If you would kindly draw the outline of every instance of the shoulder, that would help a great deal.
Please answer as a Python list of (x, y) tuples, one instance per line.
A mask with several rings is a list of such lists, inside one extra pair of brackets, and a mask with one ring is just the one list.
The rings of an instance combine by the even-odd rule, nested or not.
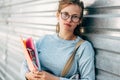
[(84, 41), (81, 45), (83, 48), (88, 47), (92, 47), (92, 45), (89, 41), (85, 40)]
[(85, 40), (84, 41), (80, 46), (78, 49), (77, 53), (80, 57), (80, 55), (91, 56), (91, 57), (94, 56), (94, 50), (92, 45), (89, 41)]
[(77, 43), (82, 42), (80, 46), (80, 49), (82, 47), (83, 48), (88, 47), (92, 47), (91, 41), (90, 43), (88, 40), (85, 40), (83, 39), (79, 36), (78, 36), (76, 44)]

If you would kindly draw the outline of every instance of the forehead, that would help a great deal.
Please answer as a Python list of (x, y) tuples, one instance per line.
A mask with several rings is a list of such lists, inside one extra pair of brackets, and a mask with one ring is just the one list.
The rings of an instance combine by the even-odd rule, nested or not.
[(61, 12), (68, 12), (70, 14), (78, 14), (79, 15), (80, 14), (82, 10), (78, 5), (71, 4), (67, 6), (62, 9)]

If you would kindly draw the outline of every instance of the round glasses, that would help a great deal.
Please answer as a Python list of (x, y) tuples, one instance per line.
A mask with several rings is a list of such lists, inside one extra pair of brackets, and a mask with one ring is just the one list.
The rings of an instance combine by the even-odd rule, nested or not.
[(79, 16), (75, 14), (73, 15), (69, 15), (69, 13), (67, 12), (61, 12), (61, 18), (64, 20), (66, 20), (70, 17), (71, 20), (76, 23), (79, 22), (80, 18)]

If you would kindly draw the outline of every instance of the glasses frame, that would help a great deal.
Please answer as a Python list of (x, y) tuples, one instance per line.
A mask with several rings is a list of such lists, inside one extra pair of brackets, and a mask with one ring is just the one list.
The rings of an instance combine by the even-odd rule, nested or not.
[[(72, 22), (76, 23), (80, 21), (80, 17), (79, 17), (75, 14), (71, 15), (70, 16), (68, 12), (60, 12), (61, 16), (62, 19), (65, 20), (66, 20), (70, 18)], [(75, 17), (77, 19), (78, 17), (78, 20), (75, 20)], [(62, 17), (65, 16), (67, 18)], [(67, 13), (67, 15), (64, 14)]]

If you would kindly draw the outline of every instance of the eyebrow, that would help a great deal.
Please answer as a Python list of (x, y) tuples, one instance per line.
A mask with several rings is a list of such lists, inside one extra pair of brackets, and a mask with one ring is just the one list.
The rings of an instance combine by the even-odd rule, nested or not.
[[(79, 14), (73, 13), (75, 14), (71, 14), (74, 15), (81, 16)], [(62, 11), (67, 13), (70, 14), (68, 12), (64, 11)]]

